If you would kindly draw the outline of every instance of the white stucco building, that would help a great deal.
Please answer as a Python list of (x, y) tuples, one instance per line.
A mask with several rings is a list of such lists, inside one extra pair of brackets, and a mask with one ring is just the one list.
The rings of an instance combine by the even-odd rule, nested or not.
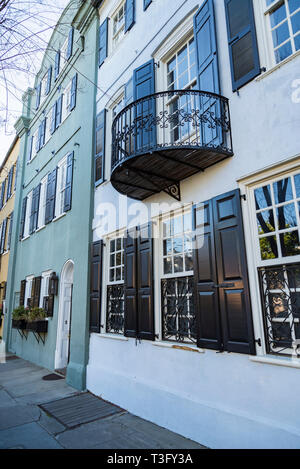
[(92, 253), (91, 258), (91, 328), (87, 386), (90, 391), (140, 416), (213, 448), (300, 448), (300, 402), (295, 398), (300, 381), (300, 359), (297, 355), (300, 326), (300, 1), (295, 0), (104, 0), (98, 2), (100, 23), (95, 159), (95, 191)]

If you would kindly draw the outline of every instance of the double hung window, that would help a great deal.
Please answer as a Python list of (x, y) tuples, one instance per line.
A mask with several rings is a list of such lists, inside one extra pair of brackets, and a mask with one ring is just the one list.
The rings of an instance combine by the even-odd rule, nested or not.
[(266, 9), (265, 13), (268, 18), (269, 25), (275, 62), (278, 63), (291, 55), (300, 49), (300, 4), (299, 0), (282, 0), (278, 1), (270, 0), (266, 0)]
[(124, 330), (124, 239), (123, 235), (118, 237), (112, 238), (107, 241), (107, 253), (108, 261), (107, 276), (108, 274), (107, 283), (107, 296), (106, 332), (119, 334), (123, 334)]
[(57, 217), (63, 214), (64, 212), (65, 193), (66, 189), (67, 179), (67, 156), (65, 156), (58, 165), (57, 180), (56, 205), (55, 203), (55, 217)]
[(112, 37), (113, 49), (115, 48), (120, 41), (124, 35), (125, 25), (125, 4), (124, 1), (120, 7), (119, 7), (117, 11), (113, 16), (113, 26)]

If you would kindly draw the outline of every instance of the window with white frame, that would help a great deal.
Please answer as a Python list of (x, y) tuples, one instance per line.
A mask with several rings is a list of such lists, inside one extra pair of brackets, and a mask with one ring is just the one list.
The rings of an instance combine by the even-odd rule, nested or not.
[(38, 129), (34, 132), (33, 136), (32, 151), (31, 160), (36, 156), (37, 152), (37, 147), (38, 133)]
[(48, 73), (48, 71), (43, 77), (41, 83), (41, 103), (44, 100), (47, 94), (46, 92), (47, 92)]
[(26, 209), (25, 219), (24, 228), (23, 238), (25, 238), (29, 236), (30, 218), (31, 211), (32, 199), (33, 191), (32, 191), (28, 194), (27, 198)]
[(39, 205), (38, 222), (38, 228), (45, 226), (45, 219), (46, 203), (47, 183), (48, 179), (48, 175), (47, 175), (41, 180), (40, 195)]
[(274, 60), (277, 64), (297, 51), (300, 50), (300, 0), (265, 0), (265, 15), (267, 18), (274, 54)]
[(55, 217), (57, 217), (63, 214), (64, 212), (64, 204), (65, 198), (67, 171), (67, 159), (68, 155), (67, 155), (58, 163), (57, 176), (57, 187), (56, 194), (55, 213)]
[(48, 112), (46, 116), (46, 124), (45, 139), (45, 143), (47, 143), (51, 137), (51, 123), (52, 111), (52, 107)]
[(115, 49), (115, 48), (120, 41), (124, 35), (125, 25), (125, 2), (122, 2), (122, 3), (118, 8), (116, 12), (112, 15), (112, 48)]
[(63, 98), (62, 119), (63, 122), (70, 113), (71, 94), (72, 81), (70, 81), (66, 87), (63, 93), (64, 97)]
[(161, 269), (161, 294), (162, 302), (161, 306), (162, 312), (162, 336), (163, 340), (175, 341), (192, 343), (196, 343), (196, 325), (194, 309), (193, 286), (194, 279), (193, 274), (192, 233), (192, 215), (190, 210), (183, 210), (178, 213), (168, 215), (161, 220), (160, 227), (161, 249), (160, 247)]
[(25, 295), (24, 300), (24, 305), (25, 307), (30, 306), (28, 302), (29, 299), (31, 299), (32, 288), (32, 284), (34, 277), (33, 275), (26, 277)]
[(49, 271), (43, 272), (42, 275), (41, 285), (40, 298), (40, 302), (39, 307), (42, 308), (44, 307), (44, 298), (47, 297), (48, 297), (49, 288), (49, 284), (50, 276), (52, 272), (50, 269)]
[(60, 65), (61, 69), (62, 69), (67, 61), (67, 57), (68, 41), (68, 37), (67, 37), (63, 44), (61, 48), (61, 63)]
[(120, 233), (117, 237), (109, 238), (108, 237), (106, 246), (107, 252), (107, 266), (106, 277), (107, 281), (106, 300), (106, 332), (111, 333), (120, 334), (124, 334), (124, 235)]
[(268, 353), (277, 354), (299, 354), (300, 336), (300, 207), (300, 174), (299, 170), (268, 181), (253, 188), (253, 208), (255, 212), (256, 222), (255, 232), (256, 239), (258, 272), (260, 281), (263, 317), (265, 328), (266, 349)]
[(193, 106), (192, 101), (192, 97), (187, 94), (183, 96), (179, 96), (171, 92), (175, 90), (186, 90), (195, 88), (197, 81), (197, 76), (196, 55), (194, 38), (192, 38), (182, 45), (167, 63), (167, 87), (170, 92), (169, 107), (169, 112), (174, 118), (171, 124), (171, 141), (174, 142), (184, 138), (191, 133), (191, 123), (188, 122), (180, 123), (179, 118), (180, 113), (190, 112)]

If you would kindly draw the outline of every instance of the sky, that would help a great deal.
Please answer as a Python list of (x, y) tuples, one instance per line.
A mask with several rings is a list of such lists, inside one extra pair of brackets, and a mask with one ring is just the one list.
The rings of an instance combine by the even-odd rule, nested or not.
[[(18, 15), (20, 15), (19, 23), (15, 25), (16, 33), (10, 40), (10, 46), (7, 46), (7, 37), (0, 27), (0, 164), (1, 164), (15, 136), (14, 124), (21, 114), (22, 108), (22, 95), (29, 86), (33, 87), (35, 74), (38, 72), (43, 56), (43, 50), (38, 51), (32, 46), (33, 42), (30, 38), (36, 39), (36, 43), (42, 44), (42, 50), (46, 45), (50, 38), (54, 28), (65, 6), (68, 4), (69, 0), (11, 0), (14, 2), (13, 7), (17, 12), (11, 11), (13, 22)], [(19, 37), (25, 37), (29, 43), (28, 48), (32, 47), (30, 54), (26, 54), (24, 60), (20, 53), (20, 44)]]

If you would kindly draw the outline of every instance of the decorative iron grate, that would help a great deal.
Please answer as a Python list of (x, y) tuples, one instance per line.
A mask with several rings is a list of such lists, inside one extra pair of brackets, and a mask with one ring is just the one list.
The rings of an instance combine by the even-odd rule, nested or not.
[(196, 320), (194, 306), (194, 281), (193, 276), (189, 276), (183, 277), (162, 279), (161, 283), (162, 299), (162, 322), (163, 340), (192, 343), (196, 343)]
[(107, 288), (107, 299), (106, 332), (118, 334), (124, 334), (124, 284), (118, 284), (116, 285), (109, 285)]
[(300, 355), (300, 264), (293, 264), (291, 265), (283, 265), (259, 269), (260, 282), (261, 286), (262, 306), (263, 311), (267, 352), (273, 354)]

